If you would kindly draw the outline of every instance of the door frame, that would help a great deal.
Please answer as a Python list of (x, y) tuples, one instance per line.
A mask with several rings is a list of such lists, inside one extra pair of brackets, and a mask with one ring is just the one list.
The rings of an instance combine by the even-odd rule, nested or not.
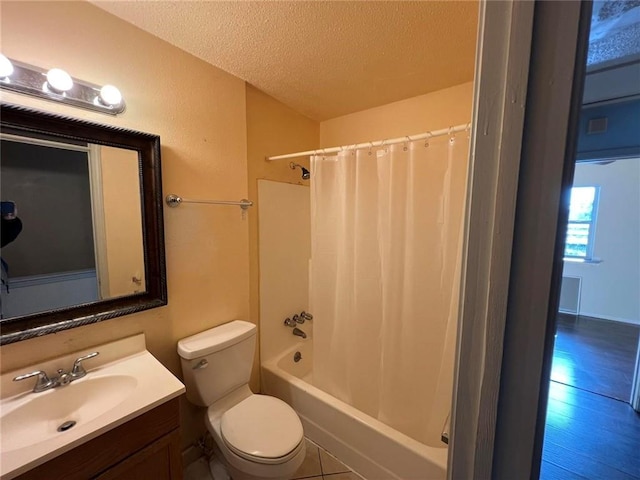
[(640, 413), (640, 338), (639, 338), (636, 355), (635, 369), (634, 374), (631, 394), (630, 403), (632, 407), (636, 412)]
[(539, 474), (553, 342), (553, 336), (562, 268), (562, 248), (568, 213), (568, 194), (572, 180), (578, 116), (581, 102), (591, 5), (589, 1), (529, 2), (484, 2), (480, 4), (478, 45), (469, 184), (464, 249), (464, 263), (448, 475), (449, 479), (538, 478)]

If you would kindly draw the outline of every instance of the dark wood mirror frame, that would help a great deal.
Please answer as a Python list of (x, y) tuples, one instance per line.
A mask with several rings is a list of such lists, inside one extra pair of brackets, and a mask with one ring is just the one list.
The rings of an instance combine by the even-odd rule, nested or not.
[(139, 160), (139, 171), (141, 190), (142, 225), (146, 288), (145, 292), (81, 305), (2, 320), (0, 324), (0, 345), (4, 345), (141, 311), (166, 305), (167, 299), (163, 219), (163, 200), (161, 178), (160, 140), (159, 136), (39, 111), (15, 105), (3, 103), (0, 107), (0, 125), (2, 130), (9, 129), (13, 133), (25, 135), (47, 135), (74, 142), (80, 141), (137, 151)]

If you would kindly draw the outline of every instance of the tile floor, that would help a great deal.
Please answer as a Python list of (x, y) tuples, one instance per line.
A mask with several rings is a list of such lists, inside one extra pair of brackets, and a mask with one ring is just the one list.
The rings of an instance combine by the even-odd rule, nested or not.
[[(321, 447), (320, 447), (306, 438), (306, 454), (304, 462), (292, 478), (292, 480), (304, 479), (307, 480), (365, 480), (361, 476), (357, 474)], [(207, 461), (203, 458), (201, 458), (186, 467), (184, 473), (184, 480), (228, 480), (229, 477), (222, 471), (218, 474), (212, 476), (209, 469)]]

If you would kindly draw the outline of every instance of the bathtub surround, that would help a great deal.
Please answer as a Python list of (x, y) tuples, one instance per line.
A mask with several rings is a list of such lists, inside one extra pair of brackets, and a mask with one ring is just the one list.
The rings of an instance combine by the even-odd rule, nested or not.
[[(264, 180), (258, 180), (258, 197), (261, 207), (259, 214), (260, 262), (260, 308), (261, 328), (260, 341), (262, 362), (278, 357), (296, 343), (291, 328), (283, 325), (284, 319), (308, 310), (309, 281), (308, 266), (311, 253), (310, 210), (309, 186)], [(313, 330), (314, 320), (296, 326), (307, 334), (306, 342), (311, 343)]]
[[(263, 181), (259, 183), (260, 274), (262, 389), (291, 403), (302, 419), (307, 435), (368, 478), (391, 479), (419, 478), (427, 471), (432, 478), (445, 478), (447, 449), (440, 441), (440, 434), (450, 407), (453, 376), (456, 328), (454, 322), (444, 322), (435, 343), (438, 356), (428, 374), (433, 390), (430, 410), (436, 413), (427, 422), (426, 428), (432, 432), (433, 447), (421, 443), (322, 391), (315, 386), (312, 372), (314, 331), (318, 326), (317, 317), (300, 327), (309, 335), (307, 339), (296, 338), (283, 323), (284, 318), (306, 308), (308, 301), (303, 288), (307, 282), (300, 272), (308, 272), (308, 254), (310, 247), (307, 187)], [(396, 137), (467, 123), (471, 115), (472, 86), (470, 83), (320, 123), (321, 146), (330, 147)], [(422, 372), (409, 382), (411, 389), (430, 389)], [(442, 311), (454, 312), (457, 305), (457, 294), (449, 296), (450, 305), (441, 302)], [(301, 147), (264, 153), (275, 155), (314, 149)], [(270, 168), (287, 167), (289, 160), (265, 162)], [(466, 175), (467, 165), (465, 155), (459, 166)], [(454, 257), (453, 270), (459, 269), (459, 255)], [(302, 361), (294, 362), (294, 354), (301, 351)], [(463, 132), (458, 138), (464, 142), (467, 138)], [(457, 199), (462, 203), (464, 196), (463, 191)], [(464, 189), (464, 181), (456, 186)], [(416, 415), (429, 415), (428, 411)], [(314, 182), (313, 170), (310, 185)]]

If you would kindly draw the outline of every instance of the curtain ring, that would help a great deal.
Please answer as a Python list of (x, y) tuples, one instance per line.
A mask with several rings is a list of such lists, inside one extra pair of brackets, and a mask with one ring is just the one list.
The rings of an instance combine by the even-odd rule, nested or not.
[(373, 142), (370, 141), (369, 144), (369, 150), (368, 155), (371, 156), (372, 154)]
[(403, 151), (407, 151), (408, 149), (408, 143), (409, 142), (411, 142), (411, 140), (410, 136), (407, 135), (406, 138), (408, 142), (403, 143), (405, 144), (404, 145), (403, 150)]
[(454, 129), (453, 125), (452, 127), (451, 125), (448, 130), (449, 139), (449, 143), (452, 144), (455, 142)]
[(424, 147), (429, 147), (429, 141), (432, 137), (432, 133), (431, 132), (427, 132), (425, 140)]

